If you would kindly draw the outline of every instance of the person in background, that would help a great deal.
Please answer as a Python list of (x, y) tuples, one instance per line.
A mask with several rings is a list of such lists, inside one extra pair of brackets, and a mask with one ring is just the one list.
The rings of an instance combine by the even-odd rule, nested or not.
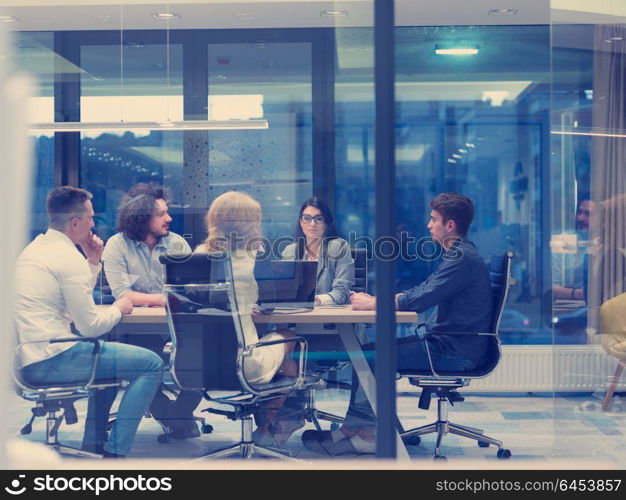
[[(172, 219), (168, 212), (168, 194), (164, 188), (154, 184), (140, 183), (131, 188), (122, 199), (118, 213), (117, 233), (108, 240), (103, 255), (104, 267), (107, 280), (116, 299), (124, 297), (130, 300), (134, 306), (154, 306), (163, 307), (164, 265), (160, 263), (159, 256), (166, 254), (191, 254), (191, 248), (183, 237), (168, 230)], [(168, 434), (174, 438), (191, 438), (200, 436), (200, 432), (194, 419), (193, 412), (203, 397), (199, 392), (189, 391), (181, 391), (174, 402), (163, 391), (159, 389), (150, 407), (151, 415), (168, 428)], [(162, 356), (164, 346), (170, 337), (157, 334), (128, 335), (128, 342), (149, 349)]]
[[(100, 310), (96, 308), (92, 293), (101, 268), (102, 241), (92, 233), (94, 214), (89, 191), (69, 186), (61, 186), (50, 191), (47, 200), (49, 227), (45, 234), (41, 234), (22, 251), (16, 263), (15, 277), (14, 317), (19, 343), (29, 342), (20, 351), (21, 374), (28, 382), (47, 384), (81, 382), (89, 379), (93, 363), (93, 343), (79, 341), (80, 337), (99, 337), (113, 328), (124, 315), (132, 312), (132, 302), (127, 298), (121, 297), (110, 307)], [(163, 361), (151, 351), (134, 346), (101, 341), (100, 352), (95, 374), (95, 381), (106, 379), (124, 380), (130, 382), (120, 403), (117, 417), (107, 442), (104, 426), (108, 417), (108, 409), (99, 409), (93, 396), (89, 400), (83, 448), (100, 453), (107, 457), (120, 457), (129, 454), (139, 424), (162, 380)], [(53, 343), (45, 342), (73, 336), (77, 341)], [(70, 328), (70, 317), (80, 335), (75, 335)], [(76, 249), (77, 244), (83, 250), (84, 256)]]
[(300, 208), (296, 230), (296, 242), (285, 247), (282, 253), (283, 260), (309, 260), (318, 262), (316, 294), (315, 299), (317, 303), (323, 305), (347, 303), (350, 295), (350, 291), (355, 282), (354, 261), (352, 257), (348, 242), (337, 236), (332, 214), (325, 202), (315, 196), (305, 201)]
[[(588, 264), (586, 248), (579, 248), (574, 254), (554, 254), (552, 260), (553, 294), (554, 299), (573, 300), (586, 300), (584, 278)], [(592, 224), (597, 224), (597, 205), (593, 200), (589, 199), (589, 195), (581, 195), (577, 208), (575, 222), (575, 233), (580, 241), (587, 243), (590, 239), (590, 228)]]

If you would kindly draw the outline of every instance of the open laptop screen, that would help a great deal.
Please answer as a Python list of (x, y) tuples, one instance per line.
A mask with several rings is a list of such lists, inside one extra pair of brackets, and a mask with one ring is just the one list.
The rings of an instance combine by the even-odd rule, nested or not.
[(266, 308), (276, 308), (283, 309), (296, 308), (313, 309), (316, 288), (317, 274), (317, 262), (313, 261), (291, 260), (278, 260), (258, 259), (255, 266), (255, 277), (259, 290), (259, 304)]

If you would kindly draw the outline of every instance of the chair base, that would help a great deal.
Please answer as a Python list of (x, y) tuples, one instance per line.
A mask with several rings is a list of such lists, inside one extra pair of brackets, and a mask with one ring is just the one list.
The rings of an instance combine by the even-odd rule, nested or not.
[(242, 459), (250, 459), (256, 456), (286, 460), (293, 462), (304, 462), (303, 460), (297, 459), (287, 454), (258, 445), (252, 441), (252, 432), (253, 424), (251, 414), (244, 414), (239, 417), (241, 420), (241, 440), (237, 443), (226, 447), (213, 450), (204, 455), (193, 460), (193, 462), (226, 458), (238, 455)]
[(95, 458), (100, 459), (104, 457), (100, 454), (64, 445), (58, 441), (58, 430), (64, 418), (64, 414), (58, 415), (56, 411), (49, 411), (46, 421), (46, 440), (44, 444), (54, 450), (61, 455), (74, 457), (87, 458)]
[(87, 451), (72, 447), (67, 446), (60, 443), (55, 443), (53, 444), (45, 443), (52, 448), (61, 455), (82, 458), (87, 458), (102, 459), (103, 455)]
[(404, 441), (413, 436), (420, 436), (433, 433), (437, 433), (437, 438), (435, 448), (435, 459), (440, 459), (445, 458), (441, 453), (441, 447), (443, 439), (448, 433), (475, 440), (480, 447), (485, 447), (493, 445), (498, 447), (498, 458), (506, 459), (510, 458), (511, 454), (509, 450), (505, 449), (501, 441), (491, 437), (484, 435), (483, 430), (450, 422), (447, 417), (447, 406), (448, 402), (447, 397), (443, 396), (438, 399), (438, 420), (432, 423), (405, 431), (400, 432), (400, 436)]
[(248, 442), (240, 441), (239, 443), (212, 451), (194, 460), (195, 461), (211, 460), (227, 458), (233, 456), (239, 456), (243, 459), (250, 459), (256, 456), (271, 458), (275, 458), (295, 462), (304, 462), (302, 460), (295, 458), (283, 453), (278, 452), (262, 446), (257, 445), (253, 442)]
[(310, 389), (308, 400), (303, 416), (305, 420), (312, 423), (318, 431), (322, 430), (320, 420), (325, 420), (335, 424), (341, 424), (344, 422), (344, 418), (334, 414), (322, 411), (317, 409), (315, 403), (315, 389)]

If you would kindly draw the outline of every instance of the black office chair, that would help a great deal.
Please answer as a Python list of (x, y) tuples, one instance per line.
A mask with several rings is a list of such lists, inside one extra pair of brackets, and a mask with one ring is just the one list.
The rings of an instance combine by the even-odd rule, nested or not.
[(351, 248), (351, 251), (354, 262), (355, 272), (355, 283), (352, 289), (355, 292), (367, 292), (367, 287), (368, 259), (367, 248)]
[[(100, 349), (99, 339), (82, 337), (73, 337), (21, 343), (16, 347), (12, 372), (18, 395), (36, 405), (31, 410), (32, 414), (30, 420), (20, 431), (23, 436), (32, 433), (32, 424), (37, 417), (42, 417), (47, 415), (45, 444), (54, 449), (62, 455), (91, 458), (102, 458), (102, 455), (61, 444), (58, 439), (58, 431), (64, 420), (68, 425), (77, 423), (78, 419), (74, 404), (78, 400), (88, 398), (96, 391), (102, 389), (127, 385), (126, 381), (112, 380), (104, 380), (94, 381)], [(22, 348), (28, 344), (39, 343), (64, 343), (77, 341), (84, 342), (90, 342), (94, 344), (92, 366), (89, 378), (79, 382), (52, 385), (34, 382), (25, 378), (19, 366), (19, 359)]]
[[(167, 283), (165, 287), (167, 318), (172, 339), (171, 374), (175, 382), (183, 390), (201, 390), (208, 401), (223, 406), (231, 406), (230, 410), (211, 407), (202, 411), (223, 415), (232, 420), (241, 420), (241, 437), (238, 443), (206, 454), (200, 459), (215, 459), (240, 454), (242, 458), (250, 458), (254, 455), (294, 460), (289, 455), (257, 445), (252, 440), (252, 417), (265, 401), (283, 396), (290, 391), (307, 388), (317, 380), (303, 374), (307, 347), (305, 340), (299, 337), (265, 342), (261, 340), (253, 345), (246, 345), (239, 313), (236, 291), (232, 281), (232, 266), (230, 257), (223, 255), (194, 255), (192, 259), (184, 263), (166, 262)], [(253, 385), (245, 378), (245, 362), (256, 349), (288, 342), (298, 343), (299, 349), (297, 356), (299, 370), (296, 377), (277, 377), (269, 383)], [(172, 275), (176, 273), (176, 267), (196, 268), (198, 272), (188, 280), (193, 283), (172, 283)]]
[(438, 417), (436, 422), (406, 431), (401, 430), (400, 434), (406, 444), (418, 445), (422, 434), (437, 433), (434, 460), (446, 460), (445, 456), (441, 455), (441, 445), (443, 437), (449, 433), (476, 440), (480, 447), (498, 446), (497, 458), (508, 459), (511, 455), (510, 450), (504, 448), (501, 441), (484, 435), (482, 430), (453, 423), (448, 420), (448, 401), (452, 404), (465, 400), (456, 390), (469, 384), (470, 379), (486, 377), (495, 369), (501, 356), (500, 343), (498, 335), (499, 325), (506, 302), (509, 288), (512, 251), (492, 258), (489, 267), (489, 275), (494, 298), (493, 318), (491, 331), (487, 333), (457, 333), (462, 336), (473, 335), (488, 338), (488, 344), (483, 364), (470, 372), (445, 372), (436, 370), (426, 343), (431, 370), (424, 372), (408, 370), (400, 370), (400, 375), (408, 377), (411, 384), (422, 388), (419, 407), (423, 409), (429, 409), (431, 395), (435, 393), (438, 397)]

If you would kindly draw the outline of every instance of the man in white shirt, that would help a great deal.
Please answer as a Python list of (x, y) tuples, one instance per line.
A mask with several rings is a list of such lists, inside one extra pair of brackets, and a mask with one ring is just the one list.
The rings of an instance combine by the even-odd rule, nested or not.
[[(19, 343), (34, 342), (23, 347), (20, 353), (22, 377), (33, 383), (60, 383), (86, 381), (89, 377), (93, 359), (93, 343), (79, 341), (81, 337), (97, 337), (107, 332), (117, 324), (123, 315), (132, 313), (132, 303), (124, 297), (105, 310), (97, 310), (92, 296), (93, 288), (101, 268), (102, 241), (92, 233), (94, 215), (90, 192), (70, 186), (54, 188), (48, 195), (47, 204), (49, 227), (45, 234), (40, 235), (23, 250), (16, 263), (15, 277), (14, 317)], [(161, 382), (163, 361), (151, 351), (134, 346), (105, 342), (101, 342), (100, 356), (96, 370), (96, 380), (109, 379), (125, 380), (130, 383), (120, 403), (117, 418), (108, 441), (97, 425), (86, 425), (84, 443), (110, 457), (126, 456), (130, 450), (140, 421)], [(108, 418), (108, 408), (101, 410), (96, 407), (94, 398), (90, 398), (87, 419), (93, 423)], [(50, 340), (77, 337), (77, 342), (50, 343)], [(80, 336), (73, 334), (70, 327), (72, 321)], [(75, 245), (80, 245), (86, 258), (78, 250)]]

